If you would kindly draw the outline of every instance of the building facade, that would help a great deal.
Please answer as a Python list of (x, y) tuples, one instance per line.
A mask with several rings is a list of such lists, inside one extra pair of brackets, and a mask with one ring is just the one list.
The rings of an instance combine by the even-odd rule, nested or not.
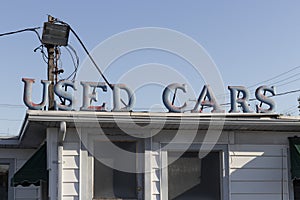
[(0, 175), (2, 199), (64, 199), (68, 200), (103, 199), (112, 199), (116, 200), (127, 199), (164, 200), (168, 199), (185, 200), (193, 199), (216, 200), (289, 200), (298, 199), (297, 151), (291, 154), (291, 148), (297, 147), (300, 127), (300, 118), (294, 117), (286, 117), (275, 114), (233, 113), (222, 114), (188, 113), (150, 113), (128, 112), (96, 112), (70, 111), (38, 111), (28, 110), (19, 137), (0, 140)]

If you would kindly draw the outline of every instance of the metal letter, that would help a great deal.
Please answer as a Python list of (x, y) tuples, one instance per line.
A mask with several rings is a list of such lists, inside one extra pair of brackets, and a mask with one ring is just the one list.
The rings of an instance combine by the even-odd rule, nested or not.
[[(116, 85), (112, 85), (113, 89), (113, 110), (111, 110), (116, 112), (123, 111), (128, 111), (132, 110), (133, 106), (135, 102), (135, 96), (131, 89), (127, 87), (123, 84), (114, 84)], [(125, 101), (124, 103), (120, 96), (121, 90), (123, 90), (127, 93), (128, 97), (128, 102), (126, 105)], [(121, 101), (125, 106), (126, 107), (121, 107)]]
[[(236, 113), (240, 112), (238, 109), (238, 105), (236, 104), (240, 104), (244, 113), (249, 113), (254, 112), (249, 109), (248, 101), (249, 99), (249, 92), (245, 87), (241, 86), (228, 86), (229, 91), (230, 89), (231, 101), (231, 108), (229, 112), (232, 113)], [(240, 96), (237, 94), (242, 93), (243, 97), (241, 98), (237, 97)]]
[(261, 101), (261, 103), (264, 103), (268, 105), (269, 107), (269, 109), (264, 109), (260, 106), (256, 105), (257, 113), (267, 113), (274, 112), (276, 105), (274, 101), (266, 96), (265, 95), (266, 92), (270, 92), (273, 96), (275, 95), (275, 91), (274, 87), (261, 86), (257, 88), (255, 94), (257, 100)]
[[(204, 85), (204, 86), (197, 100), (197, 102), (192, 111), (190, 111), (194, 113), (199, 111), (198, 110), (198, 109), (200, 105), (203, 106), (213, 107), (212, 113), (224, 113), (225, 111), (221, 109), (220, 105), (219, 105), (213, 92), (213, 91), (209, 85)], [(209, 100), (205, 100), (206, 96), (208, 99)]]
[[(105, 83), (99, 82), (82, 82), (84, 81), (80, 82), (83, 87), (83, 104), (80, 110), (87, 111), (96, 110), (105, 111), (105, 103), (102, 104), (102, 106), (91, 106), (91, 102), (93, 101), (97, 102), (98, 100), (97, 95), (98, 97), (98, 93), (94, 90), (96, 90), (96, 88), (100, 88), (105, 92), (107, 92), (107, 85), (106, 87)], [(93, 92), (91, 94), (90, 91), (91, 86), (93, 88)]]
[(35, 81), (34, 79), (22, 78), (22, 80), (24, 83), (24, 91), (23, 100), (26, 106), (30, 109), (35, 110), (39, 110), (43, 109), (46, 105), (48, 101), (48, 88), (51, 82), (50, 81), (42, 80), (41, 82), (43, 85), (43, 98), (41, 103), (37, 104), (36, 104), (32, 102), (32, 86)]
[(166, 107), (169, 111), (169, 112), (173, 112), (180, 113), (184, 111), (183, 109), (187, 106), (186, 101), (181, 107), (177, 107), (175, 106), (171, 103), (169, 98), (172, 91), (172, 90), (179, 89), (186, 93), (186, 85), (184, 84), (174, 83), (169, 85), (164, 89), (162, 99), (163, 97), (163, 102)]
[(73, 104), (74, 100), (73, 95), (70, 91), (68, 92), (66, 91), (67, 87), (70, 87), (74, 89), (72, 90), (76, 90), (74, 82), (70, 80), (61, 80), (55, 85), (54, 90), (55, 94), (59, 97), (60, 97), (69, 101), (69, 105), (63, 105), (63, 104), (56, 101), (55, 102), (55, 109), (64, 110), (74, 110), (73, 108)]

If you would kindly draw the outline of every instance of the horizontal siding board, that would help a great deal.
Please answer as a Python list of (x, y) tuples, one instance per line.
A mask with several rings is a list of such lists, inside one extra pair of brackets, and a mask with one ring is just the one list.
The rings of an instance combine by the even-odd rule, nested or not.
[[(281, 194), (232, 194), (230, 200), (282, 200), (282, 198)], [(289, 198), (287, 194), (284, 194), (283, 198), (284, 200), (288, 200)]]
[(78, 169), (79, 167), (79, 156), (63, 156), (63, 168), (66, 169)]
[(234, 155), (238, 156), (239, 155), (243, 155), (247, 156), (250, 155), (257, 156), (261, 155), (266, 156), (280, 156), (284, 155), (285, 156), (287, 155), (286, 150), (284, 150), (282, 153), (282, 149), (284, 149), (288, 148), (286, 146), (282, 145), (231, 145), (230, 148), (230, 155)]
[(151, 200), (160, 200), (160, 195), (154, 195), (153, 193)]
[[(282, 190), (282, 182), (232, 182), (231, 185), (231, 193), (240, 194), (264, 194), (281, 194)], [(285, 194), (288, 190), (288, 187), (287, 182), (284, 182), (283, 185), (284, 192)]]
[(79, 200), (79, 197), (77, 196), (68, 196), (64, 195), (63, 198), (63, 200)]
[(69, 170), (64, 169), (62, 174), (63, 176), (63, 182), (79, 182), (79, 170), (75, 169), (67, 169)]
[(64, 143), (63, 148), (64, 148), (63, 153), (63, 155), (68, 155), (70, 156), (75, 155), (73, 156), (79, 155), (79, 143)]
[(287, 162), (286, 157), (282, 158), (283, 157), (275, 157), (257, 156), (259, 157), (253, 156), (231, 156), (230, 161), (230, 167), (233, 168), (258, 168), (275, 169), (279, 169), (283, 168), (286, 169), (287, 167)]
[(152, 182), (152, 196), (153, 194), (156, 195), (160, 194), (159, 190), (160, 192), (159, 188), (160, 186), (159, 182)]
[(78, 184), (76, 183), (63, 183), (63, 194), (67, 196), (78, 196), (79, 188), (78, 189)]
[(160, 174), (159, 170), (153, 170), (151, 174), (152, 174), (152, 181), (159, 181), (159, 177), (160, 176), (159, 172)]
[[(282, 179), (282, 170), (280, 169), (230, 169), (230, 179), (233, 181), (239, 181), (237, 180), (244, 181), (281, 181)], [(288, 171), (284, 170), (283, 175), (283, 180), (286, 181), (288, 180), (287, 176), (287, 172)]]
[(29, 188), (25, 187), (22, 188), (20, 187), (15, 189), (15, 198), (29, 198), (33, 199), (38, 198), (39, 193), (39, 189), (37, 187), (33, 188)]
[(39, 200), (41, 198), (15, 198), (15, 200)]

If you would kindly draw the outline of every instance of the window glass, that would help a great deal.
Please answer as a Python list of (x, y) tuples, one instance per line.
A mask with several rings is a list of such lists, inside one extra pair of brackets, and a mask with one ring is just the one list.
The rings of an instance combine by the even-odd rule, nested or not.
[[(120, 198), (125, 199), (137, 199), (137, 174), (119, 171), (108, 166), (104, 164), (97, 159), (94, 159), (94, 199), (116, 199)], [(136, 142), (114, 142), (114, 144), (127, 151), (132, 152), (136, 152)], [(113, 166), (121, 165), (122, 164), (120, 160), (117, 156), (115, 157), (107, 156), (103, 153), (101, 159), (105, 160)], [(131, 164), (136, 167), (136, 160)], [(104, 143), (100, 143), (99, 145), (104, 145)], [(95, 146), (95, 151), (97, 148)]]
[[(199, 199), (220, 200), (221, 193), (220, 190), (220, 171), (221, 165), (219, 152), (212, 152), (202, 159), (199, 159), (198, 152), (187, 152), (182, 155), (176, 160), (168, 166), (168, 200), (194, 200)], [(174, 160), (174, 159), (178, 153), (174, 152), (168, 152), (168, 160)]]
[(294, 200), (300, 200), (300, 180), (295, 179), (293, 182), (294, 190)]
[(0, 164), (0, 200), (7, 200), (8, 198), (8, 178), (9, 166), (10, 165)]

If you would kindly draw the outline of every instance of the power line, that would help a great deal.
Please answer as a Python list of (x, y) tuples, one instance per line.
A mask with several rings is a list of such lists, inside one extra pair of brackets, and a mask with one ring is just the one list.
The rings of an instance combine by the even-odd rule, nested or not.
[(285, 81), (290, 79), (299, 75), (300, 73), (295, 73), (297, 74), (292, 75), (278, 81), (270, 83), (270, 85), (274, 85)]
[[(268, 97), (272, 97), (281, 96), (294, 93), (299, 92), (300, 92), (300, 89), (296, 90), (293, 90), (289, 91), (276, 94), (272, 96), (268, 96)], [(256, 98), (251, 98), (247, 101), (251, 101), (258, 100)], [(222, 103), (224, 104), (219, 104), (222, 105), (228, 105), (231, 103)]]
[(291, 81), (275, 86), (278, 87), (286, 85), (300, 80), (300, 78), (296, 78), (298, 79), (295, 79)]
[(285, 109), (281, 110), (280, 114), (281, 113), (289, 113), (293, 111), (293, 113), (296, 108), (298, 112), (297, 106), (298, 108), (298, 105), (293, 105)]
[(284, 75), (289, 73), (290, 72), (291, 72), (299, 68), (300, 68), (300, 66), (297, 66), (285, 72), (279, 74), (275, 76), (264, 81), (262, 81), (253, 85), (248, 86), (248, 88), (250, 88), (260, 85), (260, 84), (268, 82)]
[[(75, 80), (77, 73), (79, 65), (79, 58), (75, 49), (70, 45), (66, 46), (65, 47), (65, 48), (68, 52), (70, 54), (71, 58), (72, 61), (74, 66), (74, 71), (65, 79), (69, 79), (73, 76), (72, 80)], [(74, 54), (74, 56), (72, 55)], [(72, 53), (73, 51), (73, 54)]]
[(113, 90), (113, 86), (109, 83), (108, 79), (105, 77), (100, 68), (95, 61), (85, 46), (83, 42), (73, 28), (67, 23), (57, 19), (55, 19), (55, 21), (68, 26), (69, 27), (71, 31), (79, 42), (80, 44), (83, 48), (85, 52), (88, 56), (90, 60), (91, 60), (93, 64), (96, 68), (98, 72), (99, 72), (101, 76), (109, 87)]
[[(297, 66), (289, 70), (279, 74), (266, 80), (259, 82), (255, 84), (251, 85), (247, 87), (248, 89), (252, 88), (256, 86), (258, 86), (264, 83), (266, 83), (272, 80), (276, 79), (293, 71), (300, 68), (300, 66)], [(282, 79), (281, 80), (271, 83), (267, 84), (270, 85), (271, 85), (286, 81), (287, 80), (299, 75), (300, 73), (298, 73), (293, 75), (286, 77), (288, 78)], [(290, 83), (300, 80), (300, 78), (299, 78), (292, 80), (292, 81), (281, 84), (277, 86), (277, 87), (289, 84)], [(228, 96), (228, 93), (223, 93), (225, 94), (221, 94), (217, 95), (217, 97), (221, 97), (225, 96), (224, 97)], [(255, 89), (253, 90), (248, 90), (251, 92), (255, 91)]]
[(0, 107), (8, 107), (19, 108), (23, 108), (26, 106), (19, 104), (0, 104)]
[(29, 31), (35, 32), (38, 37), (38, 38), (40, 41), (41, 43), (41, 39), (38, 32), (37, 33), (37, 29), (39, 29), (42, 27), (37, 27), (33, 28), (27, 28), (15, 31), (8, 32), (0, 34), (0, 37), (10, 35), (19, 33)]
[(0, 121), (17, 121), (15, 122), (19, 121), (23, 121), (24, 120), (16, 119), (12, 119), (0, 118)]

